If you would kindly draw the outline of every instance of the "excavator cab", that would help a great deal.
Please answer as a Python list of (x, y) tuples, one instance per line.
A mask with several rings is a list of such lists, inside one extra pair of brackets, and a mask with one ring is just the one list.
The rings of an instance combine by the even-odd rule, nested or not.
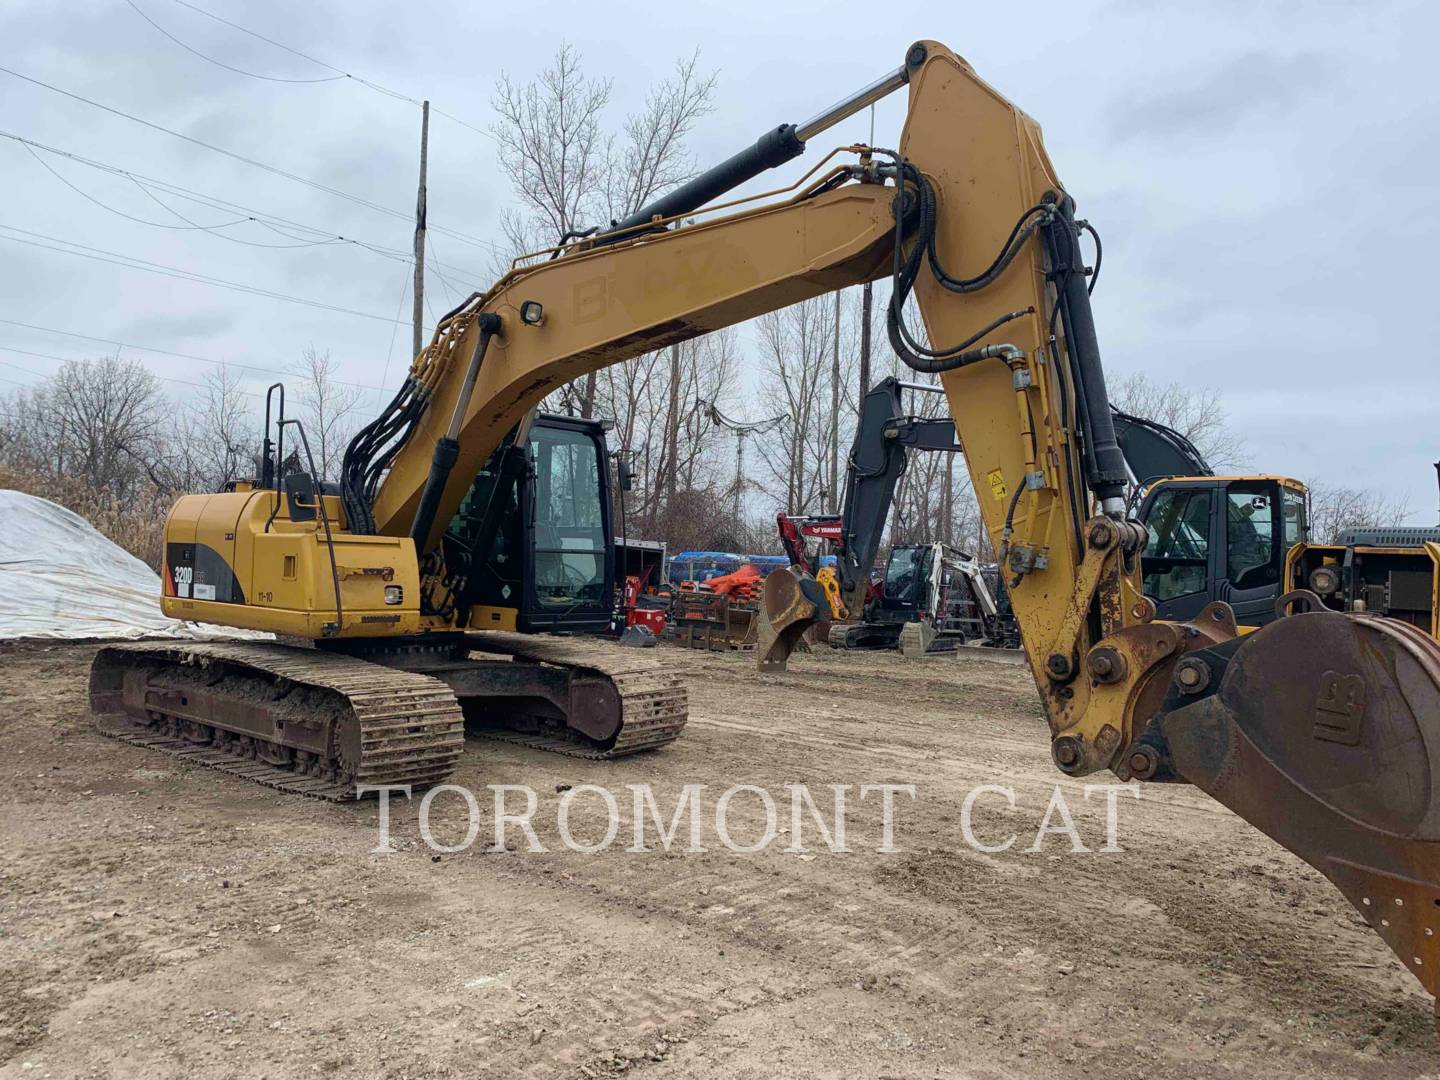
[(1306, 489), (1299, 481), (1282, 477), (1201, 477), (1164, 478), (1151, 484), (1137, 513), (1148, 533), (1142, 560), (1144, 593), (1155, 602), (1159, 619), (1176, 620), (1195, 618), (1210, 602), (1223, 601), (1232, 607), (1238, 625), (1256, 627), (1276, 619), (1275, 600), (1283, 590), (1287, 553), (1306, 538)]
[[(609, 626), (613, 616), (615, 583), (611, 515), (611, 490), (605, 432), (601, 422), (540, 413), (522, 434), (519, 429), (498, 449), (477, 476), (444, 536), (445, 565), (451, 573), (454, 602), (469, 609), (472, 627), (501, 626), (526, 632), (545, 631), (600, 632)], [(484, 559), (474, 559), (474, 552), (486, 552)]]
[(935, 557), (937, 544), (898, 545), (891, 550), (887, 560), (882, 591), (874, 603), (873, 621), (909, 621), (930, 609), (937, 561)]

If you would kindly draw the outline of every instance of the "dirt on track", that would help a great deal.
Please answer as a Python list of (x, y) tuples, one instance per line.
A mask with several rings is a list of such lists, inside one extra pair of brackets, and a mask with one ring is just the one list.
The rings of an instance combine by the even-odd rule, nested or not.
[[(88, 723), (85, 688), (92, 647), (21, 645), (0, 654), (0, 1077), (178, 1077), (943, 1077), (1440, 1076), (1430, 1003), (1418, 986), (1323, 878), (1197, 791), (1154, 786), (1118, 799), (1119, 852), (1076, 853), (1058, 832), (1028, 852), (1057, 783), (1088, 848), (1105, 843), (1105, 800), (1052, 771), (1038, 702), (1026, 669), (963, 657), (906, 662), (893, 653), (798, 656), (785, 676), (755, 676), (750, 655), (654, 651), (690, 675), (691, 723), (680, 741), (661, 751), (611, 763), (574, 760), (472, 739), (455, 780), (478, 795), (480, 836), (467, 851), (437, 855), (421, 837), (416, 802), (391, 804), (394, 854), (376, 854), (378, 808), (300, 799), (99, 737)], [(733, 785), (758, 785), (777, 800), (776, 841), (754, 855), (728, 851), (713, 826), (719, 796)], [(599, 855), (566, 850), (557, 815), (563, 788), (590, 783), (616, 794), (619, 836)], [(646, 851), (634, 853), (629, 784), (649, 783), (666, 822), (685, 785), (701, 785), (702, 852), (685, 852), (686, 826), (666, 853), (647, 820)], [(807, 813), (796, 853), (786, 784), (806, 784), (832, 826), (831, 784), (847, 785), (847, 854), (828, 851)], [(493, 852), (492, 784), (533, 787), (540, 853), (512, 826), (505, 851)], [(765, 833), (764, 805), (755, 791), (733, 795), (728, 818), (732, 842), (749, 845)], [(429, 817), (434, 840), (453, 847), (466, 835), (467, 806), (453, 791), (436, 798)], [(579, 844), (603, 840), (607, 816), (599, 793), (573, 794), (569, 828)], [(976, 800), (972, 831), (988, 845), (1018, 836), (1011, 849), (984, 855), (962, 840), (964, 796), (981, 783), (1013, 788), (1015, 810), (995, 791)], [(914, 784), (895, 798), (893, 853), (881, 853), (881, 794), (860, 798), (858, 784)]]

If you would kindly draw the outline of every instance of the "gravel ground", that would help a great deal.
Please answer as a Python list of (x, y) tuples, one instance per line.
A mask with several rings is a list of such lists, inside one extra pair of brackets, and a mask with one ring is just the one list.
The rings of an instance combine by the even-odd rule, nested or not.
[[(1117, 799), (1119, 851), (1104, 853), (1106, 801), (1052, 771), (1036, 693), (1025, 668), (954, 656), (909, 663), (893, 654), (803, 656), (785, 676), (755, 676), (749, 655), (655, 651), (690, 675), (691, 722), (680, 742), (613, 764), (581, 761), (473, 739), (455, 780), (478, 793), (479, 839), (465, 851), (437, 854), (422, 838), (417, 801), (391, 806), (392, 854), (376, 853), (378, 808), (308, 801), (99, 737), (88, 724), (84, 682), (93, 647), (23, 645), (0, 652), (0, 1079), (14, 1077), (700, 1077), (1440, 1077), (1431, 1003), (1325, 880), (1197, 791), (1154, 787)], [(750, 855), (726, 849), (713, 820), (722, 793), (737, 784), (760, 786), (778, 802), (774, 842)], [(617, 795), (619, 835), (597, 855), (567, 849), (559, 828), (563, 789), (591, 783)], [(667, 853), (647, 822), (646, 851), (633, 853), (632, 785), (649, 783), (666, 820), (686, 785), (700, 785), (701, 852), (688, 852), (685, 826)], [(797, 846), (786, 784), (806, 784), (833, 828), (832, 784), (846, 785), (848, 852), (831, 852), (806, 813)], [(515, 826), (495, 853), (491, 784), (535, 789), (537, 853)], [(767, 832), (761, 796), (742, 790), (728, 804), (731, 841), (748, 846)], [(435, 841), (454, 847), (466, 836), (467, 804), (453, 791), (435, 799), (428, 819)], [(598, 792), (570, 794), (572, 840), (603, 841), (608, 817)], [(993, 791), (976, 801), (972, 831), (990, 846), (1015, 834), (1011, 848), (988, 855), (963, 842), (965, 794), (985, 783), (1013, 789), (1015, 808)], [(1033, 843), (1057, 785), (1087, 853), (1058, 830)], [(882, 851), (881, 794), (859, 784), (914, 784), (895, 798), (893, 851)]]

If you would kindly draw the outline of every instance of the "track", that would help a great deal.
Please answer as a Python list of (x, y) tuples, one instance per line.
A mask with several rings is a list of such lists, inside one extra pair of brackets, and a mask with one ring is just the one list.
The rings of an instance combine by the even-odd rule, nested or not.
[[(333, 801), (356, 800), (360, 788), (387, 785), (427, 786), (443, 782), (453, 771), (463, 749), (465, 729), (460, 705), (451, 689), (439, 679), (339, 654), (274, 644), (163, 644), (120, 645), (100, 650), (91, 672), (91, 704), (97, 728), (105, 735), (285, 791)], [(488, 633), (471, 637), (474, 650), (601, 675), (611, 681), (620, 696), (621, 730), (607, 746), (567, 731), (484, 731), (483, 737), (580, 758), (606, 761), (659, 747), (676, 739), (686, 723), (688, 694), (682, 680), (663, 665), (601, 640)], [(228, 710), (241, 717), (242, 723), (207, 723)]]
[[(101, 649), (92, 668), (90, 686), (92, 712), (99, 730), (106, 735), (293, 793), (337, 801), (356, 799), (361, 785), (407, 784), (419, 787), (441, 782), (453, 772), (464, 746), (463, 716), (451, 690), (435, 679), (346, 657), (279, 644), (129, 644)], [(207, 702), (239, 702), (252, 734), (206, 723)], [(256, 728), (268, 724), (275, 737), (260, 738)]]
[(476, 652), (505, 654), (526, 661), (557, 665), (603, 675), (615, 685), (621, 697), (622, 727), (612, 744), (602, 747), (571, 733), (485, 732), (486, 737), (562, 754), (595, 760), (612, 759), (665, 745), (679, 737), (688, 717), (688, 693), (684, 682), (669, 666), (603, 639), (531, 635), (500, 632), (487, 632), (470, 636), (469, 644)]

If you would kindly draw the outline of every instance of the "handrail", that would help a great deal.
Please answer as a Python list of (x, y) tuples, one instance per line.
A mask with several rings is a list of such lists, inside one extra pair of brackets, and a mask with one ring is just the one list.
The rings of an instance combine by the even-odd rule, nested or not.
[[(323, 480), (317, 478), (318, 490), (317, 501), (328, 547), (336, 607), (336, 622), (325, 636), (337, 636), (343, 627), (343, 611), (337, 561), (335, 556), (334, 542), (329, 519), (324, 500)], [(278, 426), (282, 429), (287, 425), (296, 425), (312, 478), (316, 476), (313, 458), (303, 424), (297, 419), (280, 421)]]

